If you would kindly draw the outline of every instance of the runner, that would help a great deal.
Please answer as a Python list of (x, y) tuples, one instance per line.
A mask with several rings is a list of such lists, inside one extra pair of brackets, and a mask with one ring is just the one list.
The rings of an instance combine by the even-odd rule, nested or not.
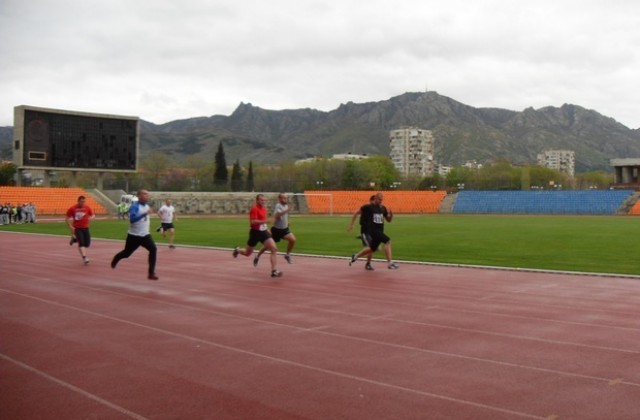
[(237, 246), (233, 251), (233, 257), (236, 258), (240, 254), (248, 257), (252, 255), (254, 249), (258, 242), (261, 242), (271, 253), (270, 259), (271, 263), (271, 277), (278, 277), (282, 276), (282, 272), (277, 269), (277, 248), (275, 242), (267, 228), (267, 210), (265, 206), (266, 199), (263, 194), (256, 195), (256, 204), (250, 210), (249, 216), (250, 222), (250, 227), (249, 238), (247, 242), (247, 246), (241, 250)]
[(76, 204), (68, 209), (66, 213), (66, 220), (71, 232), (70, 246), (77, 242), (79, 252), (85, 265), (89, 263), (89, 259), (87, 255), (87, 250), (90, 246), (91, 242), (91, 238), (89, 229), (90, 221), (96, 217), (92, 209), (86, 204), (86, 197), (82, 195), (78, 197)]
[[(356, 254), (353, 254), (349, 263), (350, 267), (359, 258), (367, 254), (367, 263), (364, 268), (368, 270), (374, 270), (370, 263), (370, 259), (373, 253), (379, 248), (380, 244), (384, 244), (384, 250), (388, 265), (388, 269), (394, 270), (400, 268), (392, 259), (391, 241), (389, 237), (384, 234), (384, 221), (391, 222), (393, 218), (393, 214), (391, 210), (382, 205), (383, 197), (383, 193), (377, 193), (374, 198), (373, 203), (361, 207), (360, 212), (363, 218), (363, 232), (362, 237), (366, 247)], [(353, 227), (357, 213), (354, 213), (347, 231), (350, 231)]]
[[(274, 223), (271, 229), (271, 235), (274, 241), (277, 243), (282, 239), (287, 240), (287, 249), (284, 257), (288, 264), (292, 264), (291, 252), (296, 242), (296, 236), (289, 230), (288, 215), (290, 211), (288, 200), (288, 196), (284, 193), (280, 193), (278, 196), (278, 202), (275, 206), (274, 211)], [(253, 261), (253, 265), (257, 267), (261, 255), (265, 252), (267, 248), (263, 246)]]
[(115, 269), (120, 260), (131, 256), (136, 249), (141, 246), (148, 250), (148, 280), (155, 280), (159, 279), (155, 272), (157, 253), (157, 248), (153, 239), (149, 231), (150, 223), (150, 216), (154, 211), (148, 204), (149, 196), (149, 192), (143, 189), (137, 192), (138, 201), (133, 203), (129, 210), (129, 219), (130, 223), (126, 240), (125, 248), (114, 256), (111, 263), (111, 267)]

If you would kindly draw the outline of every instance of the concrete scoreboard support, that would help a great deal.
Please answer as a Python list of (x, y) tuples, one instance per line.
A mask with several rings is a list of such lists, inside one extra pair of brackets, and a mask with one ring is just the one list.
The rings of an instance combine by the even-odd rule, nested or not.
[(615, 177), (615, 184), (617, 185), (640, 186), (640, 181), (639, 177), (640, 173), (640, 158), (626, 158), (622, 159), (611, 159), (610, 164), (614, 167)]
[(14, 125), (13, 160), (18, 169), (18, 186), (22, 181), (22, 174), (28, 171), (42, 171), (44, 175), (44, 185), (49, 186), (51, 175), (55, 172), (70, 172), (72, 185), (76, 183), (78, 172), (98, 172), (98, 188), (101, 188), (105, 172), (122, 173), (136, 173), (138, 168), (139, 148), (139, 117), (123, 116), (44, 108), (23, 105), (14, 107)]

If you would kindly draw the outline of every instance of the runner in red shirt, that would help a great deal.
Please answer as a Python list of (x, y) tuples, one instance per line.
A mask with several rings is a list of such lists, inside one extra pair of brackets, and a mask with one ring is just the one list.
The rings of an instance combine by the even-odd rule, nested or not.
[(71, 239), (69, 244), (72, 245), (77, 242), (80, 255), (81, 255), (84, 264), (89, 264), (89, 259), (86, 253), (88, 248), (90, 247), (91, 239), (89, 229), (90, 220), (92, 220), (95, 216), (93, 210), (85, 204), (86, 199), (85, 196), (79, 196), (76, 204), (68, 209), (66, 215), (66, 220), (71, 232)]
[(265, 205), (266, 199), (263, 194), (258, 194), (256, 198), (256, 204), (250, 210), (249, 216), (250, 220), (250, 227), (249, 238), (247, 242), (247, 247), (241, 250), (237, 246), (233, 252), (234, 259), (240, 254), (248, 257), (252, 254), (254, 249), (259, 241), (270, 251), (271, 271), (271, 277), (282, 277), (282, 272), (277, 269), (277, 248), (275, 242), (271, 236), (271, 234), (267, 228), (267, 209)]

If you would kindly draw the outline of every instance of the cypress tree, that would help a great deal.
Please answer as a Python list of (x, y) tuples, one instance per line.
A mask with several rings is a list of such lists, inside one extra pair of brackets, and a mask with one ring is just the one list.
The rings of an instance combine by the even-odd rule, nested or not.
[(231, 182), (231, 190), (235, 192), (240, 191), (242, 188), (242, 173), (239, 161), (239, 159), (237, 159), (237, 160), (234, 164), (232, 169)]
[(253, 170), (252, 165), (252, 161), (249, 161), (248, 173), (247, 174), (246, 185), (245, 190), (253, 193), (254, 187)]
[(228, 170), (226, 164), (225, 153), (224, 153), (222, 141), (219, 144), (218, 150), (215, 156), (215, 166), (214, 181), (214, 185), (219, 186), (226, 186), (228, 183)]

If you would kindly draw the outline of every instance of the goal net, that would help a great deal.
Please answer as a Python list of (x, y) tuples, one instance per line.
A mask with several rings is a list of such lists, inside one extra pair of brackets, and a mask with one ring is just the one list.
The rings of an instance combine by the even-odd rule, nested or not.
[(323, 214), (332, 216), (334, 213), (334, 208), (333, 193), (295, 193), (291, 195), (295, 198), (296, 205), (301, 214)]

